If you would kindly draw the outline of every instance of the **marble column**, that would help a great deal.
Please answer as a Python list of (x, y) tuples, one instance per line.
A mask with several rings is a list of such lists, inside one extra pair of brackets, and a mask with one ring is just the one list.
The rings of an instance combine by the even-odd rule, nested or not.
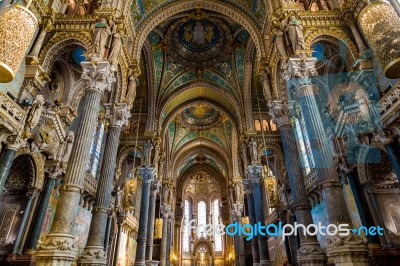
[(76, 209), (79, 203), (83, 186), (86, 169), (90, 154), (90, 146), (93, 133), (95, 129), (100, 107), (100, 102), (103, 92), (110, 89), (112, 84), (115, 80), (114, 74), (111, 72), (109, 62), (105, 61), (97, 61), (92, 56), (92, 61), (83, 62), (81, 63), (83, 70), (82, 77), (87, 83), (85, 102), (80, 123), (79, 123), (64, 179), (63, 187), (60, 190), (60, 196), (50, 232), (37, 246), (38, 253), (36, 253), (37, 265), (71, 265), (76, 258), (77, 254), (77, 249), (74, 239), (73, 231), (76, 215)]
[[(236, 264), (239, 265), (246, 265), (245, 255), (244, 244), (243, 236), (236, 235), (234, 236), (235, 256)], [(243, 204), (237, 203), (235, 203), (232, 212), (233, 218), (233, 222), (237, 222), (238, 224), (242, 224), (241, 219), (242, 218)]]
[(47, 162), (45, 168), (47, 175), (43, 190), (41, 196), (33, 222), (32, 227), (26, 246), (25, 254), (34, 254), (36, 245), (39, 239), (45, 218), (49, 202), (52, 192), (56, 184), (57, 178), (63, 173), (63, 169), (59, 165), (57, 162), (51, 163)]
[(27, 198), (28, 198), (23, 214), (21, 220), (20, 226), (15, 240), (14, 245), (12, 249), (11, 254), (15, 255), (15, 254), (19, 253), (19, 247), (23, 233), (25, 230), (26, 224), (29, 214), (30, 214), (33, 200), (37, 197), (38, 193), (37, 189), (32, 191), (27, 192)]
[[(352, 223), (348, 211), (346, 203), (333, 160), (332, 154), (324, 127), (319, 108), (316, 101), (317, 91), (317, 87), (312, 84), (312, 76), (318, 75), (315, 66), (317, 58), (290, 58), (283, 76), (287, 79), (290, 90), (294, 89), (296, 98), (299, 102), (310, 142), (312, 153), (315, 163), (315, 169), (322, 199), (326, 204), (326, 215), (330, 224), (349, 224), (350, 228)], [(360, 265), (366, 265), (366, 261), (364, 256), (368, 250), (364, 244), (365, 238), (354, 235), (353, 238), (359, 240), (358, 244), (354, 244), (353, 240), (344, 239), (344, 237), (337, 235), (333, 236), (328, 236), (325, 245), (327, 249), (328, 256), (332, 257), (335, 262), (346, 263), (356, 261), (360, 261)], [(336, 264), (340, 266), (346, 264)], [(341, 244), (338, 246), (339, 239)]]
[[(253, 196), (254, 204), (257, 202), (257, 207), (255, 204), (255, 213), (256, 223), (259, 223), (264, 226), (265, 225), (263, 209), (262, 202), (261, 190), (260, 181), (261, 183), (262, 165), (251, 165), (247, 167), (248, 177), (252, 185)], [(269, 253), (267, 240), (266, 236), (257, 235), (258, 244), (259, 248), (260, 260), (260, 265), (262, 266), (271, 265), (270, 257)]]
[(118, 257), (119, 253), (120, 243), (122, 232), (122, 227), (125, 217), (125, 213), (121, 213), (123, 214), (119, 214), (117, 218), (117, 238), (116, 238), (114, 254), (113, 259), (113, 266), (118, 266)]
[(150, 194), (150, 187), (152, 182), (154, 178), (154, 172), (155, 174), (154, 168), (146, 167), (141, 167), (140, 172), (143, 180), (142, 185), (142, 192), (140, 213), (138, 234), (137, 241), (137, 245), (135, 262), (134, 266), (145, 266), (145, 259), (146, 245), (147, 235), (148, 217)]
[(32, 59), (35, 60), (31, 63), (37, 63), (39, 53), (41, 49), (45, 38), (47, 33), (51, 31), (54, 27), (52, 21), (49, 19), (48, 19), (46, 24), (40, 31), (30, 52), (27, 57)]
[(357, 26), (355, 19), (353, 15), (353, 12), (347, 11), (349, 12), (345, 12), (344, 17), (343, 15), (345, 21), (349, 27), (351, 31), (358, 49), (359, 51), (359, 55), (360, 57), (365, 54), (368, 49), (362, 36)]
[(96, 200), (91, 221), (87, 243), (85, 248), (80, 257), (79, 264), (82, 265), (106, 265), (107, 261), (107, 256), (105, 252), (104, 245), (106, 231), (112, 200), (113, 181), (115, 174), (117, 155), (121, 130), (128, 120), (130, 116), (130, 111), (127, 104), (121, 103), (112, 106), (109, 118), (110, 123), (105, 144), (103, 159), (97, 188)]
[(147, 233), (146, 256), (145, 254), (146, 260), (146, 264), (152, 266), (157, 266), (159, 262), (160, 261), (153, 261), (152, 256), (153, 258), (153, 247), (154, 233), (155, 213), (156, 201), (160, 186), (160, 180), (153, 180), (151, 186), (151, 190), (149, 206), (148, 220)]
[[(273, 101), (270, 107), (269, 114), (278, 126), (285, 155), (285, 160), (287, 173), (289, 180), (289, 185), (291, 189), (292, 202), (293, 209), (297, 222), (306, 226), (313, 224), (311, 213), (311, 207), (308, 199), (302, 171), (299, 166), (301, 165), (298, 154), (297, 146), (290, 120), (290, 113), (288, 104), (286, 102), (278, 101)], [(325, 258), (324, 253), (317, 240), (316, 236), (305, 236), (301, 232), (299, 236), (300, 242), (300, 247), (297, 253), (297, 260), (303, 265), (324, 265)], [(288, 202), (281, 202), (281, 205), (288, 204)], [(282, 206), (282, 207), (287, 209), (288, 206)]]
[[(249, 220), (251, 225), (257, 224), (256, 223), (255, 208), (253, 194), (252, 185), (250, 180), (248, 179), (244, 179), (243, 181), (245, 189), (246, 189), (246, 194), (248, 210)], [(260, 261), (260, 256), (258, 242), (256, 237), (253, 237), (251, 240), (252, 252), (253, 264), (255, 263), (259, 263)]]
[(163, 218), (162, 236), (161, 240), (160, 255), (160, 266), (166, 266), (167, 264), (167, 249), (168, 241), (167, 243), (168, 226), (168, 222), (170, 218), (172, 210), (172, 206), (169, 204), (165, 204), (161, 206), (161, 211)]
[(22, 139), (16, 136), (12, 136), (8, 138), (5, 150), (3, 152), (0, 158), (0, 193), (1, 195), (4, 188), (5, 183), (9, 175), (12, 165), (14, 159), (16, 155), (18, 149), (22, 147), (25, 143)]

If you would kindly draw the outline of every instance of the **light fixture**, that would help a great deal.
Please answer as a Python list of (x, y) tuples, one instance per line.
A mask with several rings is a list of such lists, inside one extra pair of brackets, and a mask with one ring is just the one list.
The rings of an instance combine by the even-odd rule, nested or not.
[(162, 237), (162, 233), (163, 219), (161, 218), (156, 218), (155, 221), (154, 238), (157, 239), (161, 239)]
[(37, 19), (33, 13), (28, 8), (31, 2), (30, 0), (26, 7), (16, 4), (11, 5), (6, 8), (0, 16), (0, 83), (7, 83), (12, 81), (22, 61), (35, 33), (38, 23)]
[(393, 7), (387, 0), (377, 0), (366, 6), (360, 13), (358, 17), (358, 21), (363, 32), (374, 53), (381, 65), (384, 73), (387, 78), (394, 79), (400, 78), (400, 19)]

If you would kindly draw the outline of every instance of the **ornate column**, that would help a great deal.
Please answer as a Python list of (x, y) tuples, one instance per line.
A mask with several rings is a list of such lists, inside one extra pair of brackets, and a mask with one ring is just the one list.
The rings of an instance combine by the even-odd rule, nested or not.
[[(316, 87), (312, 84), (311, 77), (318, 74), (315, 68), (316, 58), (290, 58), (288, 62), (284, 77), (288, 82), (290, 89), (294, 89), (295, 96), (299, 101), (302, 113), (309, 138), (313, 156), (315, 163), (315, 169), (317, 176), (322, 198), (326, 205), (328, 220), (330, 224), (349, 224), (351, 227), (351, 221), (337, 173), (333, 163), (333, 158), (318, 106), (316, 100)], [(366, 240), (359, 236), (353, 235), (348, 239), (338, 235), (327, 237), (327, 242), (326, 244), (328, 256), (331, 256), (337, 265), (349, 265), (344, 263), (351, 263), (354, 261), (359, 261), (361, 265), (366, 265), (365, 256), (368, 250), (364, 243)]]
[(374, 135), (374, 139), (378, 142), (382, 143), (386, 150), (395, 172), (399, 181), (400, 181), (400, 148), (398, 142), (394, 140), (395, 135), (390, 132), (386, 132), (386, 133), (382, 131)]
[(24, 230), (25, 232), (26, 222), (28, 217), (31, 211), (32, 204), (34, 197), (35, 199), (38, 195), (38, 191), (36, 190), (32, 190), (34, 191), (29, 191), (27, 194), (27, 198), (28, 198), (24, 211), (21, 221), (20, 225), (12, 250), (11, 254), (15, 256), (18, 252), (19, 251), (19, 247)]
[(351, 31), (359, 51), (359, 56), (363, 56), (368, 49), (368, 48), (365, 43), (362, 36), (361, 35), (357, 26), (352, 12), (350, 10), (347, 12), (345, 12), (343, 16), (345, 21), (349, 27)]
[(154, 261), (152, 260), (153, 252), (154, 228), (155, 216), (155, 211), (157, 195), (159, 191), (160, 185), (160, 180), (153, 180), (151, 184), (151, 189), (148, 218), (147, 234), (146, 255), (146, 265), (151, 266), (157, 266), (159, 263), (159, 261)]
[(109, 116), (110, 120), (109, 128), (105, 145), (103, 159), (97, 189), (96, 200), (91, 221), (87, 243), (79, 261), (79, 265), (106, 265), (107, 261), (107, 256), (105, 252), (104, 245), (107, 223), (110, 211), (110, 207), (112, 199), (113, 181), (115, 174), (117, 154), (121, 130), (128, 120), (130, 116), (130, 111), (127, 104), (122, 103), (113, 105)]
[[(291, 190), (291, 194), (293, 202), (293, 210), (295, 214), (297, 222), (306, 226), (313, 224), (311, 213), (311, 207), (308, 198), (301, 168), (299, 168), (300, 162), (298, 154), (297, 145), (293, 133), (294, 133), (290, 122), (290, 116), (289, 107), (286, 102), (278, 101), (273, 101), (270, 107), (269, 114), (278, 126), (285, 155), (286, 168), (289, 179), (289, 183)], [(297, 260), (303, 265), (324, 265), (325, 256), (317, 240), (316, 236), (309, 236), (305, 237), (301, 232), (299, 236), (300, 242), (300, 248), (298, 249)], [(281, 205), (287, 205), (289, 202), (284, 203), (281, 199)], [(287, 208), (289, 206), (283, 206), (283, 208)]]
[(48, 19), (46, 24), (40, 31), (30, 52), (27, 57), (28, 58), (31, 60), (30, 64), (37, 64), (38, 58), (39, 53), (42, 47), (44, 39), (47, 33), (51, 31), (53, 28), (54, 27), (52, 21), (49, 19)]
[(165, 204), (161, 206), (161, 211), (163, 218), (162, 236), (161, 240), (160, 255), (160, 266), (166, 266), (167, 264), (167, 242), (168, 226), (168, 222), (170, 218), (172, 210), (172, 206), (169, 204)]
[[(251, 181), (248, 179), (243, 179), (243, 183), (246, 191), (246, 194), (248, 209), (249, 220), (252, 225), (256, 224), (255, 208), (254, 203), (253, 193)], [(260, 262), (259, 248), (258, 243), (258, 242), (255, 236), (251, 239), (252, 253), (253, 261), (253, 265)]]
[(148, 217), (149, 206), (150, 194), (150, 186), (153, 180), (155, 171), (154, 168), (146, 167), (141, 167), (140, 172), (143, 180), (142, 185), (142, 192), (140, 213), (138, 234), (137, 241), (136, 257), (134, 266), (145, 266), (145, 256), (147, 235)]
[[(258, 206), (254, 209), (256, 221), (256, 223), (259, 223), (264, 226), (265, 225), (264, 218), (262, 203), (261, 189), (260, 185), (262, 170), (262, 165), (251, 165), (247, 167), (248, 178), (252, 185), (253, 199), (255, 204), (256, 201)], [(260, 257), (260, 265), (262, 266), (271, 265), (267, 241), (266, 236), (257, 235), (258, 244)]]
[[(243, 237), (238, 235), (234, 236), (235, 256), (236, 264), (239, 265), (246, 265), (245, 254)], [(233, 218), (233, 222), (238, 222), (236, 223), (241, 224), (242, 213), (243, 209), (243, 204), (238, 203), (234, 203), (232, 212)]]
[(77, 249), (74, 242), (74, 237), (72, 232), (76, 216), (76, 208), (79, 204), (87, 164), (89, 160), (90, 146), (93, 132), (94, 132), (99, 111), (101, 97), (104, 91), (110, 89), (112, 84), (115, 80), (114, 75), (110, 70), (109, 62), (105, 61), (96, 61), (96, 57), (89, 62), (81, 62), (83, 68), (82, 79), (86, 81), (88, 86), (86, 90), (86, 101), (82, 113), (82, 117), (75, 136), (75, 140), (64, 179), (64, 183), (61, 189), (58, 205), (50, 232), (37, 246), (38, 251), (36, 255), (37, 261), (37, 265), (45, 265), (54, 264), (70, 265), (76, 259), (77, 253)]
[(122, 228), (124, 220), (126, 216), (124, 212), (117, 215), (117, 226), (118, 224), (117, 233), (117, 238), (116, 238), (114, 254), (113, 258), (113, 266), (118, 266), (118, 259), (120, 243), (122, 232)]
[(42, 190), (40, 201), (38, 205), (34, 220), (33, 219), (32, 227), (26, 246), (25, 254), (34, 255), (35, 251), (36, 244), (39, 239), (40, 235), (43, 225), (50, 198), (58, 177), (63, 173), (64, 169), (60, 166), (58, 162), (54, 161), (52, 162), (46, 162), (45, 170), (47, 174), (47, 176), (44, 187), (43, 192)]
[(2, 154), (0, 158), (0, 194), (2, 193), (4, 186), (5, 183), (9, 175), (12, 165), (14, 159), (16, 155), (17, 150), (22, 147), (26, 143), (20, 137), (13, 135), (15, 136), (10, 136), (7, 140), (6, 148), (5, 149)]

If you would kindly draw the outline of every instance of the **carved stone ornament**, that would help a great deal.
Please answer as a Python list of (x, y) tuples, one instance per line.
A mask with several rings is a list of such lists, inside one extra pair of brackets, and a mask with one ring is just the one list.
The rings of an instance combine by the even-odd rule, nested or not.
[(312, 76), (316, 76), (318, 74), (315, 65), (317, 59), (312, 57), (310, 58), (306, 58), (302, 59), (298, 58), (290, 58), (287, 63), (283, 66), (284, 70), (283, 78), (294, 85), (296, 88), (305, 85), (312, 85), (311, 78)]
[(346, 236), (342, 236), (336, 235), (326, 237), (325, 246), (327, 249), (332, 248), (343, 246), (361, 246), (366, 245), (368, 244), (367, 239), (363, 236), (361, 236), (350, 233), (350, 234)]
[(106, 260), (107, 258), (105, 251), (104, 252), (103, 248), (95, 248), (91, 249), (86, 249), (82, 252), (80, 256), (81, 260)]
[(99, 61), (95, 57), (94, 61), (92, 57), (92, 61), (83, 62), (81, 63), (83, 70), (81, 78), (86, 81), (89, 89), (98, 91), (102, 93), (107, 90), (107, 91), (111, 90), (111, 86), (116, 80), (116, 79), (108, 61)]
[(125, 103), (119, 103), (121, 104), (116, 104), (112, 106), (112, 108), (111, 112), (109, 116), (110, 122), (110, 126), (113, 126), (121, 128), (125, 126), (131, 116), (130, 109), (129, 111), (129, 106)]
[(269, 113), (268, 113), (271, 117), (274, 123), (278, 125), (278, 127), (280, 127), (284, 125), (290, 125), (290, 112), (289, 107), (287, 102), (275, 100), (269, 104)]
[(70, 235), (60, 234), (56, 234), (52, 235), (42, 235), (38, 241), (37, 244), (36, 248), (38, 251), (43, 250), (50, 250), (69, 251), (76, 252), (77, 250), (73, 239), (65, 236), (69, 236)]

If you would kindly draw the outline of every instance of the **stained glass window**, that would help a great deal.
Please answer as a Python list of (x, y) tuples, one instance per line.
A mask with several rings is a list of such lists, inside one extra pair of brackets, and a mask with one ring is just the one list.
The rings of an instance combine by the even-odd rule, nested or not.
[(293, 117), (292, 121), (294, 126), (295, 134), (297, 141), (298, 149), (300, 153), (300, 158), (305, 175), (306, 174), (310, 173), (312, 165), (309, 159), (309, 155), (308, 152), (312, 150), (307, 150), (310, 146), (308, 137), (305, 130), (303, 131), (301, 127), (301, 123), (298, 118)]
[(184, 226), (182, 244), (183, 242), (183, 252), (189, 252), (190, 250), (190, 230), (189, 226), (190, 218), (190, 204), (188, 200), (185, 200), (184, 207)]
[(104, 135), (104, 129), (105, 127), (104, 122), (100, 122), (97, 128), (97, 129), (94, 133), (92, 139), (90, 153), (90, 158), (89, 162), (87, 166), (87, 172), (91, 174), (93, 176), (92, 177), (96, 178), (99, 166), (101, 155), (102, 148)]
[[(213, 201), (213, 205), (212, 208), (213, 212), (212, 217), (213, 221), (212, 222), (214, 226), (215, 226), (220, 223), (219, 220), (220, 213), (219, 208), (219, 200), (217, 199)], [(216, 234), (214, 229), (215, 252), (216, 251), (222, 251), (222, 237), (220, 234)]]
[(198, 225), (202, 225), (203, 226), (203, 230), (201, 230), (199, 237), (205, 237), (206, 235), (204, 231), (204, 227), (206, 226), (207, 222), (206, 208), (206, 204), (204, 201), (200, 201), (198, 204), (198, 213), (197, 211), (198, 217)]

